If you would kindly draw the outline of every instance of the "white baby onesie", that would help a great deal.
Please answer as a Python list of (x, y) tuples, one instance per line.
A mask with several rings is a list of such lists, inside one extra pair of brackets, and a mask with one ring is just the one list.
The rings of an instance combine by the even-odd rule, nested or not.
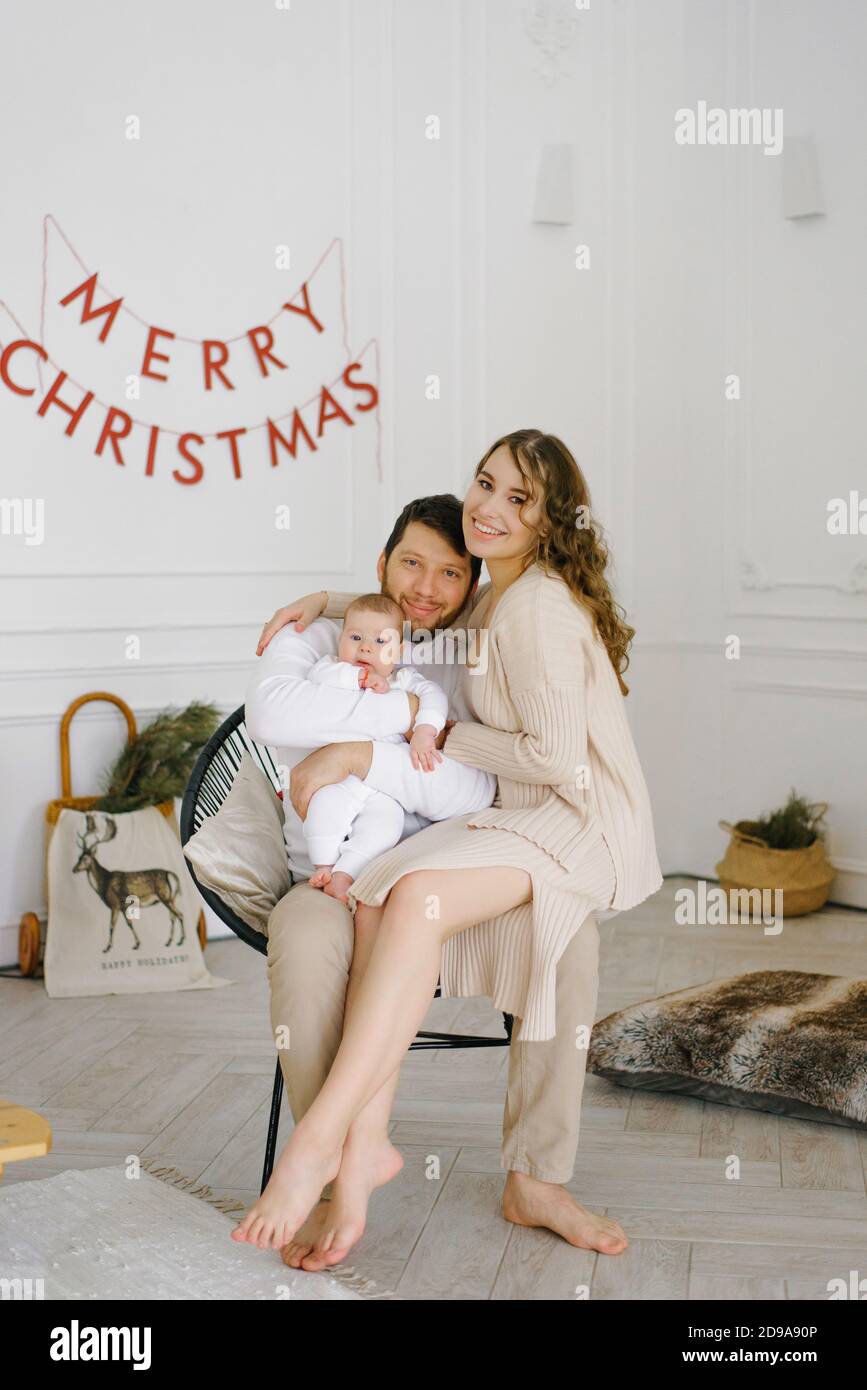
[[(422, 676), (420, 672), (409, 665), (395, 667), (388, 678), (389, 688), (415, 693), (419, 699), (419, 708), (415, 724), (432, 724), (438, 733), (442, 730), (448, 717), (449, 703), (446, 693), (438, 684)], [(319, 659), (311, 669), (308, 678), (316, 683), (333, 685), (345, 689), (360, 689), (359, 683), (360, 667), (350, 662), (341, 661), (329, 654)], [(387, 742), (404, 742), (402, 735), (388, 736)]]
[[(356, 878), (367, 863), (398, 843), (404, 831), (404, 806), (399, 794), (410, 794), (410, 784), (422, 776), (426, 779), (424, 816), (431, 822), (484, 809), (492, 804), (496, 789), (496, 776), (445, 757), (432, 772), (418, 773), (412, 766), (409, 745), (400, 733), (383, 737), (382, 741), (406, 746), (406, 770), (399, 759), (400, 771), (405, 775), (395, 777), (394, 796), (373, 788), (354, 775), (322, 788), (311, 797), (303, 827), (308, 854), (313, 865), (332, 865), (334, 870)], [(439, 733), (445, 725), (449, 711), (448, 697), (441, 687), (410, 666), (398, 666), (388, 678), (390, 688), (415, 693), (420, 700), (415, 725), (430, 724)], [(359, 667), (326, 654), (311, 668), (308, 678), (315, 683), (335, 685), (342, 688), (359, 689)]]

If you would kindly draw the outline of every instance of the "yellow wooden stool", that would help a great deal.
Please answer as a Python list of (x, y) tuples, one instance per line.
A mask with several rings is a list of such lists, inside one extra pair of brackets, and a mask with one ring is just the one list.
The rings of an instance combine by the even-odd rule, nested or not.
[(0, 1178), (5, 1163), (32, 1158), (45, 1155), (51, 1148), (52, 1135), (49, 1123), (39, 1114), (10, 1102), (0, 1100)]

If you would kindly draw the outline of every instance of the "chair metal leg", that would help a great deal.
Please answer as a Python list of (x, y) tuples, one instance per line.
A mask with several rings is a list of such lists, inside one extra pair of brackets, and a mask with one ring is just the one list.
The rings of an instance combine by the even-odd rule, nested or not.
[(266, 1146), (266, 1151), (260, 1193), (264, 1190), (270, 1178), (274, 1164), (278, 1128), (283, 1088), (283, 1074), (279, 1059), (276, 1066)]

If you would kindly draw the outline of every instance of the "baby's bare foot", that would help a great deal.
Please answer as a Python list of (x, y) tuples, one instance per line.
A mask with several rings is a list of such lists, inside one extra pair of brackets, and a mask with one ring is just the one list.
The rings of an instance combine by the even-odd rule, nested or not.
[(317, 888), (326, 889), (332, 878), (331, 866), (316, 866), (315, 872), (308, 881), (310, 887)]
[(329, 880), (324, 887), (325, 893), (347, 904), (347, 892), (354, 880), (354, 876), (341, 872), (329, 873)]

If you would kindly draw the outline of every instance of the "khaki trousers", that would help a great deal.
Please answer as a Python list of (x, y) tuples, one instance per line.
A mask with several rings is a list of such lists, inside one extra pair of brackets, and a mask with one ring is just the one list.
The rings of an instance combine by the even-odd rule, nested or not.
[[(297, 1123), (317, 1096), (329, 1072), (341, 1040), (346, 993), (354, 943), (353, 917), (345, 905), (302, 881), (294, 885), (274, 909), (269, 920), (267, 953), (272, 1023), (291, 1111)], [(557, 1034), (553, 1039), (523, 1043), (512, 1041), (509, 1050), (508, 1086), (504, 1112), (500, 1168), (522, 1172), (559, 1185), (572, 1178), (578, 1139), (587, 1050), (580, 1028), (589, 1034), (595, 1018), (598, 987), (599, 930), (593, 914), (585, 919), (558, 962), (556, 977)], [(322, 1192), (330, 1196), (330, 1183)]]

